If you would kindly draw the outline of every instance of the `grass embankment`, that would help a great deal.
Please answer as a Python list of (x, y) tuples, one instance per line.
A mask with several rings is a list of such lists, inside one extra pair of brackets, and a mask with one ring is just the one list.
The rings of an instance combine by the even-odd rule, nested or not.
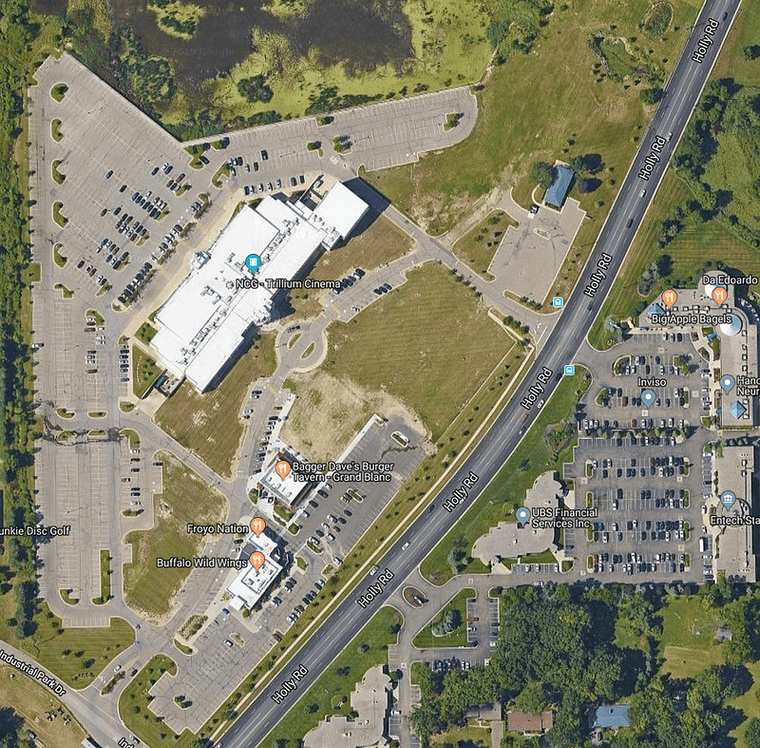
[(716, 642), (715, 636), (718, 620), (715, 611), (705, 606), (701, 597), (692, 596), (672, 599), (662, 610), (662, 631), (659, 654), (663, 658), (662, 671), (680, 679), (691, 678), (710, 665), (723, 663), (725, 657), (722, 646)]
[[(4, 717), (3, 721), (4, 733), (12, 725), (6, 710), (10, 708), (23, 717), (25, 730), (31, 730), (38, 736), (35, 744), (60, 748), (80, 748), (82, 740), (86, 737), (86, 733), (65, 705), (51, 694), (50, 690), (38, 684), (12, 666), (2, 664), (0, 668), (0, 702), (3, 706)], [(56, 712), (56, 718), (49, 722), (46, 715), (51, 712)], [(8, 746), (22, 745), (9, 738)], [(62, 709), (62, 714), (58, 714), (58, 709)], [(64, 724), (66, 718), (68, 723)]]
[[(526, 492), (540, 474), (549, 470), (561, 471), (562, 464), (570, 458), (572, 446), (577, 440), (574, 422), (575, 409), (580, 397), (587, 389), (590, 378), (584, 370), (576, 366), (576, 374), (563, 379), (518, 447), (488, 487), (481, 493), (467, 512), (437, 545), (421, 564), (421, 573), (436, 584), (442, 584), (457, 573), (475, 573), (488, 571), (481, 561), (470, 557), (472, 545), (478, 538), (500, 522), (514, 519), (514, 510), (523, 502)], [(465, 552), (465, 561), (457, 566), (452, 562), (451, 554), (455, 547)]]
[(162, 370), (154, 359), (147, 354), (139, 347), (133, 345), (132, 350), (132, 361), (133, 391), (136, 397), (140, 398), (144, 397), (161, 374)]
[[(474, 589), (467, 588), (462, 590), (448, 603), (444, 607), (436, 617), (416, 635), (413, 641), (414, 646), (421, 649), (425, 649), (441, 647), (467, 647), (467, 600), (476, 597), (476, 593)], [(434, 628), (443, 621), (452, 611), (458, 624), (450, 633), (442, 635), (434, 634)]]
[(61, 227), (65, 227), (67, 224), (69, 219), (62, 213), (63, 203), (60, 201), (55, 201), (52, 208), (54, 221)]
[[(649, 210), (621, 269), (618, 281), (613, 287), (589, 335), (590, 342), (598, 348), (607, 348), (615, 342), (615, 336), (604, 329), (604, 321), (609, 317), (616, 321), (628, 317), (645, 303), (654, 300), (665, 288), (694, 285), (699, 271), (708, 259), (717, 260), (748, 275), (760, 276), (760, 257), (756, 251), (738, 237), (717, 217), (703, 223), (696, 214), (689, 214), (682, 220), (683, 228), (662, 252), (656, 247), (662, 221), (670, 216), (677, 205), (686, 203), (692, 196), (687, 186), (671, 169), (665, 176), (656, 201)], [(758, 43), (757, 30), (760, 26), (760, 6), (753, 4), (743, 7), (729, 35), (710, 80), (730, 78), (744, 86), (760, 86), (760, 66), (756, 60), (745, 59), (740, 50)], [(642, 297), (638, 287), (645, 269), (664, 256), (668, 259), (663, 265), (670, 270)], [(739, 159), (737, 169), (743, 176), (758, 171), (750, 166), (756, 157), (750, 153), (740, 156), (729, 148), (724, 156)], [(725, 178), (715, 173), (715, 189), (724, 186)], [(734, 184), (726, 184), (732, 194), (738, 189)], [(722, 155), (710, 168), (719, 169)], [(719, 153), (725, 144), (719, 141)]]
[(467, 264), (476, 272), (487, 280), (492, 280), (494, 276), (487, 271), (508, 227), (518, 225), (505, 211), (497, 210), (488, 215), (453, 245), (453, 251), (458, 258)]
[(168, 655), (160, 654), (155, 656), (143, 667), (122, 692), (119, 701), (119, 714), (127, 728), (149, 746), (156, 746), (166, 742), (185, 748), (191, 748), (193, 737), (189, 731), (185, 730), (182, 735), (183, 739), (178, 741), (176, 735), (168, 725), (151, 711), (149, 691), (164, 673), (174, 676), (177, 672), (177, 665)]
[(61, 160), (53, 160), (51, 167), (52, 177), (56, 184), (62, 185), (66, 178), (65, 174), (61, 173), (58, 168), (61, 164)]
[[(589, 342), (600, 350), (611, 347), (617, 339), (616, 335), (605, 328), (605, 320), (610, 318), (616, 322), (628, 318), (659, 297), (664, 289), (671, 287), (694, 287), (699, 279), (699, 272), (707, 259), (720, 259), (726, 266), (736, 268), (747, 274), (760, 275), (760, 255), (748, 245), (728, 231), (719, 221), (714, 219), (703, 223), (694, 218), (686, 219), (684, 228), (666, 248), (665, 253), (670, 271), (659, 280), (644, 297), (639, 293), (639, 284), (647, 267), (664, 255), (656, 246), (661, 222), (667, 217), (673, 207), (689, 198), (688, 188), (671, 170), (667, 171), (656, 201), (648, 212), (624, 262), (619, 275), (589, 333)], [(709, 256), (705, 252), (706, 247), (710, 248)]]
[(268, 334), (256, 341), (238, 361), (215, 389), (201, 394), (187, 381), (157, 410), (155, 419), (159, 426), (180, 443), (192, 451), (212, 469), (221, 476), (231, 476), (232, 464), (244, 430), (243, 423), (240, 419), (241, 409), (252, 383), (258, 378), (271, 376), (275, 370), (274, 335)]
[(308, 731), (317, 726), (325, 716), (335, 714), (350, 715), (352, 708), (348, 698), (370, 667), (387, 663), (387, 651), (389, 646), (395, 643), (402, 618), (396, 611), (388, 607), (382, 607), (304, 695), (293, 705), (284, 718), (261, 744), (259, 748), (280, 748), (297, 746)]
[(135, 337), (147, 346), (148, 346), (157, 332), (156, 328), (148, 322), (144, 322), (136, 333)]
[(133, 628), (123, 619), (112, 617), (109, 627), (95, 628), (64, 628), (60, 618), (51, 612), (46, 603), (40, 604), (33, 618), (34, 632), (28, 637), (20, 640), (16, 637), (15, 628), (8, 623), (15, 620), (16, 608), (13, 594), (0, 595), (0, 639), (11, 643), (47, 668), (72, 688), (80, 689), (89, 685), (114, 657), (133, 643), (135, 636)]
[(217, 491), (209, 487), (200, 477), (169, 454), (164, 452), (156, 458), (163, 461), (163, 493), (156, 495), (154, 503), (154, 526), (149, 530), (131, 532), (125, 540), (132, 545), (133, 562), (124, 565), (124, 590), (127, 603), (153, 620), (160, 619), (172, 610), (174, 596), (192, 571), (186, 568), (156, 568), (156, 558), (193, 558), (199, 554), (205, 543), (203, 536), (187, 533), (187, 523), (208, 524), (223, 521), (228, 509), (226, 499)]

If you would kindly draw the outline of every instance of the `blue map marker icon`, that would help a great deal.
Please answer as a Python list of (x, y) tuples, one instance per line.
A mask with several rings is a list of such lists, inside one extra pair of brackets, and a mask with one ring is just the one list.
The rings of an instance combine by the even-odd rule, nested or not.
[(733, 491), (724, 491), (720, 497), (721, 502), (726, 509), (730, 509), (736, 501), (736, 497)]
[(650, 389), (646, 389), (641, 392), (641, 399), (645, 406), (648, 408), (655, 402), (656, 398), (656, 393)]
[(720, 380), (720, 385), (723, 390), (728, 395), (735, 385), (735, 380), (733, 376), (729, 375), (723, 375)]
[(261, 257), (255, 254), (251, 254), (246, 258), (245, 263), (247, 267), (248, 267), (252, 274), (254, 274), (261, 264)]
[(521, 527), (524, 527), (531, 517), (531, 513), (529, 509), (525, 507), (521, 507), (516, 510), (515, 515)]

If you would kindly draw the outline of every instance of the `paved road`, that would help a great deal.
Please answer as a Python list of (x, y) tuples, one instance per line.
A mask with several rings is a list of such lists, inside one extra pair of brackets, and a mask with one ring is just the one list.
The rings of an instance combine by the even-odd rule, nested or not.
[[(390, 549), (380, 563), (381, 568), (389, 567), (394, 575), (381, 596), (365, 608), (357, 604), (354, 595), (345, 600), (306, 644), (283, 677), (301, 663), (308, 669), (295, 691), (278, 704), (271, 697), (280, 677), (258, 697), (224, 736), (224, 748), (250, 748), (259, 744), (383, 603), (404, 581), (497, 473), (538, 414), (540, 401), (549, 398), (562, 376), (564, 364), (572, 362), (607, 294), (664, 172), (669, 159), (698, 99), (741, 0), (707, 0), (667, 86), (666, 95), (653, 118), (589, 260), (558, 324), (517, 392), (478, 447), (440, 492), (430, 511), (426, 511)], [(464, 502), (449, 512), (441, 505), (472, 471), (478, 476), (476, 487)], [(708, 27), (708, 19), (712, 19), (710, 41), (701, 63), (691, 59)], [(657, 135), (667, 138), (655, 162), (651, 157), (653, 141)], [(653, 166), (648, 181), (641, 180), (639, 173), (649, 162)], [(358, 587), (360, 593), (374, 580), (369, 578)], [(543, 391), (532, 390), (539, 382), (539, 376), (546, 380), (539, 384)], [(520, 404), (527, 399), (534, 403), (526, 409)]]

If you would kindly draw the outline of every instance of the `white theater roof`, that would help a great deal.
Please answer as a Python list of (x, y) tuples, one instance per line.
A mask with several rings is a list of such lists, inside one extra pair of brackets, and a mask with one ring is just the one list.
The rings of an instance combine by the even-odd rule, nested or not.
[[(201, 392), (208, 387), (244, 341), (246, 333), (252, 325), (260, 326), (271, 320), (272, 298), (277, 289), (266, 287), (267, 278), (292, 280), (303, 273), (323, 247), (333, 247), (338, 238), (345, 238), (367, 209), (366, 204), (337, 181), (313, 211), (300, 202), (293, 203), (267, 196), (255, 209), (245, 206), (231, 221), (208, 252), (197, 253), (189, 275), (156, 316), (159, 331), (151, 342), (166, 367), (177, 377), (186, 376)], [(251, 279), (251, 272), (244, 262), (250, 254), (260, 255), (261, 264), (255, 275), (260, 284), (258, 288), (237, 287), (237, 282)]]

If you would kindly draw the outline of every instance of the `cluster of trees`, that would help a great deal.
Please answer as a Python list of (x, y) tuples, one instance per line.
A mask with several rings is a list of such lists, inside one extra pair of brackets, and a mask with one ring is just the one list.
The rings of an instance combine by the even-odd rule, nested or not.
[(36, 742), (29, 737), (26, 731), (23, 717), (17, 713), (12, 707), (7, 706), (0, 709), (0, 747), (5, 748), (35, 748)]
[[(760, 247), (760, 224), (746, 225), (731, 209), (734, 199), (734, 189), (743, 182), (741, 170), (760, 161), (760, 91), (753, 87), (744, 87), (729, 78), (709, 83), (683, 135), (674, 159), (674, 164), (679, 173), (688, 183), (694, 198), (689, 203), (689, 210), (703, 220), (715, 217), (724, 217), (734, 233), (755, 247)], [(721, 131), (726, 136), (733, 135), (739, 147), (746, 155), (745, 165), (733, 165), (741, 171), (730, 170), (735, 178), (731, 185), (705, 181), (704, 177), (708, 164), (718, 155), (720, 145), (716, 135)], [(754, 179), (751, 195), (742, 195), (744, 203), (749, 204), (760, 198), (760, 179)]]
[(638, 284), (637, 290), (641, 296), (648, 297), (652, 290), (660, 280), (670, 275), (672, 268), (672, 263), (671, 258), (667, 255), (662, 255), (650, 263), (643, 272)]
[(544, 189), (548, 189), (553, 180), (553, 168), (551, 164), (541, 161), (537, 161), (532, 165), (529, 176), (531, 182), (539, 184)]
[[(442, 675), (420, 667), (421, 704), (411, 717), (416, 732), (426, 745), (432, 735), (464, 724), (467, 709), (493, 703), (497, 699), (513, 704), (515, 708), (536, 713), (552, 708), (555, 723), (544, 739), (551, 748), (579, 748), (591, 745), (587, 718), (591, 707), (624, 699), (630, 703), (631, 730), (605, 737), (605, 748), (710, 748), (723, 742), (730, 731), (743, 721), (744, 715), (726, 703), (749, 690), (753, 678), (744, 665), (760, 658), (760, 591), (723, 580), (701, 589), (701, 602), (730, 627), (734, 638), (725, 644), (726, 664), (707, 668), (694, 678), (679, 680), (661, 674), (658, 651), (662, 630), (662, 609), (671, 595), (694, 591), (656, 588), (645, 591), (621, 584), (585, 589), (566, 586), (510, 588), (502, 593), (502, 625), (497, 645), (489, 665), (465, 671), (454, 669)], [(752, 721), (749, 747), (760, 748), (760, 721)], [(639, 641), (640, 648), (620, 648), (617, 641)], [(508, 735), (503, 745), (510, 746), (512, 739)]]
[(548, 23), (548, 17), (554, 9), (553, 3), (546, 0), (489, 0), (487, 7), (491, 20), (486, 30), (486, 36), (496, 54), (495, 59), (498, 64), (502, 64), (511, 55), (517, 53), (529, 54), (532, 49), (541, 28)]
[(433, 633), (438, 636), (443, 636), (451, 633), (461, 626), (462, 622), (462, 617), (460, 612), (457, 608), (452, 608), (445, 612), (443, 619), (432, 626)]
[[(0, 161), (0, 311), (0, 458), (3, 493), (3, 525), (36, 525), (31, 479), (33, 460), (33, 416), (30, 385), (31, 353), (22, 324), (22, 306), (24, 289), (28, 287), (27, 276), (30, 254), (25, 235), (27, 221), (18, 165), (14, 157), (15, 140), (22, 134), (20, 120), (23, 113), (23, 98), (28, 72), (29, 46), (37, 30), (28, 17), (28, 6), (21, 0), (8, 0), (0, 6), (0, 27), (4, 28), (3, 39), (4, 54), (0, 56), (0, 149), (4, 157)], [(33, 619), (37, 605), (36, 553), (32, 538), (25, 536), (7, 537), (7, 568), (3, 569), (6, 582), (14, 581), (17, 614), (10, 621), (20, 639), (31, 635), (35, 627)], [(3, 585), (3, 593), (7, 594), (9, 586)]]
[(306, 110), (306, 114), (313, 115), (365, 104), (384, 99), (383, 94), (377, 94), (373, 96), (360, 94), (339, 94), (338, 86), (324, 86), (320, 85), (318, 92), (310, 94), (310, 103)]
[(183, 20), (178, 17), (176, 11), (172, 11), (161, 17), (161, 24), (173, 29), (182, 35), (190, 37), (194, 36), (197, 30), (197, 20), (192, 17), (188, 17)]
[(250, 102), (269, 102), (273, 96), (273, 91), (267, 84), (266, 76), (262, 75), (257, 75), (252, 77), (241, 79), (237, 84), (238, 91)]

